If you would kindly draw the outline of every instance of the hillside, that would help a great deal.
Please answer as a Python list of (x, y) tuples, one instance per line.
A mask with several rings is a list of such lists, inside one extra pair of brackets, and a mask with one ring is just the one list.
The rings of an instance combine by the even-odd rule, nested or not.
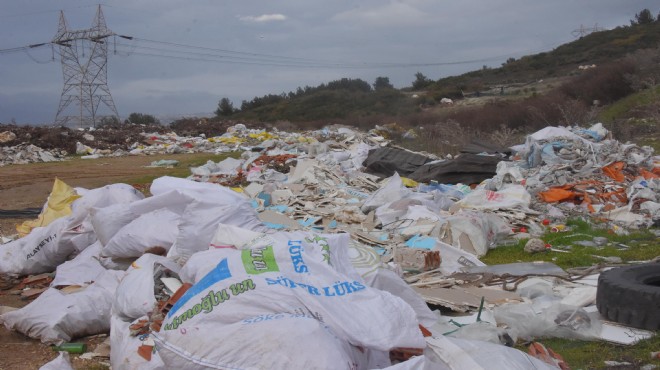
[[(429, 80), (427, 88), (415, 92), (421, 99), (415, 100), (410, 88), (399, 90), (391, 88), (373, 88), (369, 82), (357, 79), (343, 79), (312, 87), (307, 86), (285, 94), (271, 94), (245, 101), (231, 114), (231, 118), (245, 120), (305, 122), (319, 120), (366, 117), (373, 115), (401, 116), (420, 111), (420, 107), (437, 104), (442, 98), (460, 99), (464, 97), (488, 96), (519, 97), (547, 91), (548, 87), (558, 86), (572, 77), (578, 76), (583, 72), (579, 66), (598, 66), (622, 59), (639, 50), (657, 48), (660, 43), (660, 21), (648, 24), (639, 24), (606, 31), (595, 32), (558, 47), (551, 51), (523, 57), (517, 60), (512, 58), (498, 68), (485, 68), (460, 75), (443, 78), (436, 81)], [(539, 80), (546, 80), (545, 84), (539, 86)]]
[(512, 58), (498, 68), (487, 68), (457, 76), (453, 76), (440, 79), (428, 87), (429, 93), (434, 97), (444, 97), (459, 98), (463, 96), (462, 92), (470, 92), (487, 90), (493, 86), (524, 85), (542, 79), (572, 76), (580, 72), (579, 66), (594, 65), (599, 65), (623, 58), (639, 50), (657, 48), (660, 44), (660, 21), (648, 24), (639, 24), (592, 33), (569, 43), (560, 46), (551, 51), (523, 57), (517, 60)]
[[(279, 95), (271, 94), (245, 101), (236, 110), (227, 99), (221, 100), (215, 117), (209, 120), (210, 128), (215, 122), (236, 121), (277, 127), (287, 130), (319, 128), (331, 123), (351, 125), (366, 130), (380, 127), (381, 133), (412, 149), (442, 154), (455, 153), (472, 138), (484, 138), (502, 145), (514, 144), (526, 133), (550, 125), (587, 125), (601, 121), (620, 141), (639, 140), (660, 150), (660, 105), (660, 20), (593, 33), (558, 47), (551, 51), (509, 60), (499, 68), (487, 68), (433, 81), (418, 73), (415, 88), (394, 89), (386, 77), (379, 77), (373, 84), (359, 79), (341, 79), (314, 87), (307, 86)], [(443, 98), (453, 98), (453, 104), (440, 104)], [(194, 126), (196, 121), (174, 123)]]

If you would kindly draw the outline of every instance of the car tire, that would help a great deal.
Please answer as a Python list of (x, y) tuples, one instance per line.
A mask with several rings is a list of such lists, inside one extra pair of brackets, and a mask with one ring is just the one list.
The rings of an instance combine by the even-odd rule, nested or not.
[(651, 330), (660, 330), (660, 263), (648, 263), (646, 264), (614, 268), (600, 274), (598, 281), (597, 296), (597, 309), (606, 319), (636, 328)]

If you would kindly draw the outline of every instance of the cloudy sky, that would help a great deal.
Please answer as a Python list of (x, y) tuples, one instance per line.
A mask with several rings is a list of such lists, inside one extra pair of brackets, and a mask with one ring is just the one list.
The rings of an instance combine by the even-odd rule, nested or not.
[[(110, 38), (108, 57), (108, 86), (121, 117), (137, 112), (160, 116), (211, 113), (222, 97), (227, 97), (239, 108), (242, 101), (267, 94), (289, 92), (300, 86), (314, 86), (344, 77), (363, 79), (371, 83), (379, 76), (386, 76), (396, 88), (410, 86), (417, 71), (434, 80), (484, 67), (497, 67), (508, 58), (548, 51), (575, 38), (571, 33), (582, 26), (610, 28), (625, 25), (642, 9), (649, 8), (655, 16), (658, 12), (657, 0), (565, 0), (543, 1), (515, 0), (373, 0), (353, 1), (281, 0), (277, 1), (209, 0), (116, 0), (101, 3), (108, 28), (117, 34), (131, 36), (135, 39)], [(98, 5), (76, 0), (0, 1), (0, 122), (43, 124), (53, 122), (63, 87), (62, 67), (57, 52), (48, 45), (27, 50), (7, 50), (52, 40), (58, 28), (59, 11), (63, 9), (70, 30), (90, 28)]]

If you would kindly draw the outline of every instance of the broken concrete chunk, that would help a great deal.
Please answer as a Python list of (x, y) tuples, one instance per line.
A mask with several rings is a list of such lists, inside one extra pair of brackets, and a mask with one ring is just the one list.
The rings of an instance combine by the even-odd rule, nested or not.
[(416, 248), (400, 247), (395, 250), (394, 257), (394, 262), (400, 265), (404, 270), (425, 271), (433, 270), (439, 268), (441, 261), (441, 257), (439, 251), (434, 251)]

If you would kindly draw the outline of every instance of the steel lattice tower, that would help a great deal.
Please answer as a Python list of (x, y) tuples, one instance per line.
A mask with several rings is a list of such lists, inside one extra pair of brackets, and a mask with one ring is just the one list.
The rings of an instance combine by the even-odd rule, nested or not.
[[(64, 80), (64, 84), (59, 105), (54, 124), (73, 127), (95, 127), (103, 117), (113, 116), (119, 119), (118, 113), (107, 85), (107, 64), (108, 38), (115, 34), (107, 28), (100, 4), (93, 22), (92, 28), (72, 31), (68, 29), (63, 11), (61, 11), (58, 30), (52, 42), (59, 45)], [(103, 105), (109, 109), (109, 114), (99, 116), (99, 109)]]

